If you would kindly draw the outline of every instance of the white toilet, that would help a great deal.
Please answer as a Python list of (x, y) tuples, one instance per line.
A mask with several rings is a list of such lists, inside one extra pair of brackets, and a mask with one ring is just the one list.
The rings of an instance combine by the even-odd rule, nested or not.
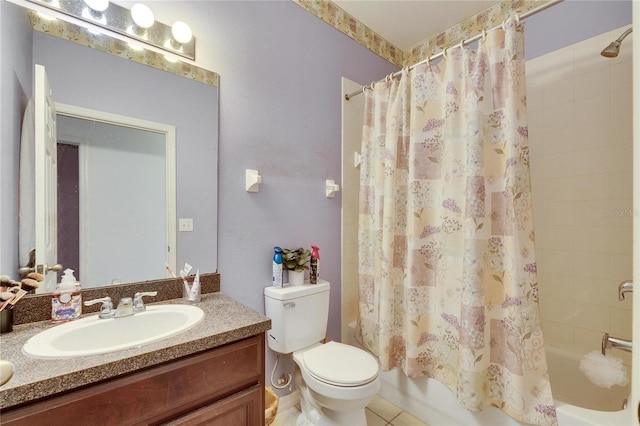
[(292, 353), (296, 366), (294, 381), (299, 392), (302, 412), (297, 420), (297, 425), (366, 425), (365, 408), (380, 389), (379, 368), (376, 358), (362, 349), (336, 342), (320, 343), (325, 338), (329, 308), (329, 283), (320, 279), (317, 284), (309, 284), (279, 288), (265, 287), (265, 299), (266, 315), (271, 318), (272, 328), (267, 333), (268, 347), (279, 354)]

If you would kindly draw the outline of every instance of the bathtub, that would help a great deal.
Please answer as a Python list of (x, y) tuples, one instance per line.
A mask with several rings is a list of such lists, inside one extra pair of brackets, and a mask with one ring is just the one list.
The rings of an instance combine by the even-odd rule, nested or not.
[[(579, 362), (582, 356), (577, 356), (555, 348), (547, 348), (547, 355), (559, 426), (580, 426), (587, 425), (608, 426), (618, 426), (635, 424), (630, 404), (622, 411), (622, 401), (630, 395), (630, 390), (615, 386), (610, 390), (597, 387), (589, 382), (578, 369)], [(474, 413), (466, 410), (459, 405), (453, 393), (444, 385), (432, 379), (425, 378), (409, 379), (399, 368), (381, 373), (381, 385), (380, 396), (412, 414), (432, 426), (449, 425), (488, 425), (521, 426), (525, 424), (515, 420), (497, 408), (489, 407), (481, 412)], [(347, 343), (360, 346), (354, 337), (350, 337)], [(353, 336), (354, 322), (349, 327), (349, 336)], [(599, 409), (583, 408), (589, 406)], [(563, 375), (570, 377), (559, 379)]]

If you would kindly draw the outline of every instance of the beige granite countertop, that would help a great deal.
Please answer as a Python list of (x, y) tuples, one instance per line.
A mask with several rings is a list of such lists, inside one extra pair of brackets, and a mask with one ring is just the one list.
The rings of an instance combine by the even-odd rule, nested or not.
[[(181, 334), (136, 348), (110, 353), (70, 359), (36, 359), (28, 357), (22, 353), (22, 346), (28, 339), (41, 331), (54, 326), (48, 321), (44, 321), (14, 326), (13, 332), (0, 335), (0, 359), (7, 360), (13, 363), (15, 367), (12, 379), (0, 388), (0, 408), (5, 409), (29, 401), (97, 382), (219, 346), (261, 333), (269, 329), (271, 325), (270, 319), (232, 299), (219, 293), (202, 294), (202, 302), (197, 305), (205, 312), (203, 321)], [(181, 298), (160, 303), (181, 303)]]

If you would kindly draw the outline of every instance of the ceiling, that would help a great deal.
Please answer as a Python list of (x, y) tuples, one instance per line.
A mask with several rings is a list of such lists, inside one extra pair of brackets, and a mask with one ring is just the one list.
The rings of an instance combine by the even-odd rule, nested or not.
[(424, 40), (437, 35), (466, 18), (472, 16), (498, 2), (497, 0), (334, 0), (332, 1), (359, 21), (402, 50), (407, 51)]

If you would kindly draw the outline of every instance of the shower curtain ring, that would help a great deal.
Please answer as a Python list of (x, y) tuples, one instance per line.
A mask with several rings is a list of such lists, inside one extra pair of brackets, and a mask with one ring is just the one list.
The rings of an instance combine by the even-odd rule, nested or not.
[(372, 82), (370, 85), (371, 90), (374, 90), (374, 86), (375, 82)]
[(464, 48), (464, 44), (465, 40), (464, 37), (459, 44), (460, 49), (463, 49)]
[(507, 19), (503, 20), (501, 26), (503, 31), (506, 31), (506, 26), (505, 28), (506, 20)]
[(447, 53), (448, 47), (445, 47), (442, 52), (442, 55), (445, 60), (449, 58), (447, 58)]
[(520, 17), (517, 13), (515, 16), (515, 20), (517, 26), (518, 25), (520, 24)]
[(487, 34), (486, 29), (483, 29), (482, 32), (482, 41), (485, 42), (486, 40), (486, 36)]

